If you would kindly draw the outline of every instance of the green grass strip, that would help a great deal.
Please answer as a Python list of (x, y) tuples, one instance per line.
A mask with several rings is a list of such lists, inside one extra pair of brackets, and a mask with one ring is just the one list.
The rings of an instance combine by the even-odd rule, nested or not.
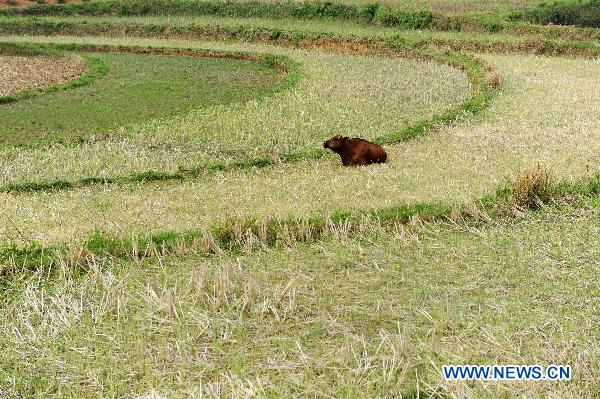
[[(182, 25), (168, 22), (136, 22), (129, 20), (96, 21), (83, 19), (58, 19), (42, 17), (12, 17), (0, 19), (0, 33), (20, 35), (87, 35), (110, 36), (163, 37), (188, 39), (192, 38), (231, 39), (240, 40), (290, 42), (298, 44), (302, 41), (316, 38), (341, 41), (342, 37), (333, 33), (310, 30), (304, 31), (277, 26), (277, 20), (270, 20), (273, 26), (253, 26), (253, 20), (235, 25), (228, 23), (211, 22), (191, 23)], [(583, 32), (572, 32), (572, 27), (555, 27), (562, 30), (547, 37), (543, 34), (548, 29), (540, 27), (541, 31), (532, 32), (533, 38), (523, 37), (516, 41), (510, 36), (494, 35), (492, 40), (490, 35), (473, 34), (468, 37), (452, 35), (445, 37), (441, 36), (417, 39), (412, 38), (408, 32), (398, 32), (397, 37), (388, 39), (407, 44), (411, 43), (416, 46), (431, 45), (449, 46), (456, 50), (533, 52), (547, 54), (598, 55), (599, 44), (596, 40), (600, 40), (600, 29), (587, 29)], [(354, 36), (350, 34), (342, 34), (347, 39), (371, 41), (384, 40), (384, 36), (377, 34)], [(509, 34), (523, 34), (527, 29), (516, 27)]]
[[(5, 278), (26, 272), (51, 271), (60, 262), (67, 261), (85, 271), (87, 262), (92, 262), (100, 258), (118, 258), (134, 260), (171, 254), (202, 253), (208, 255), (221, 251), (239, 252), (243, 250), (262, 248), (266, 245), (272, 247), (279, 247), (298, 242), (310, 242), (334, 235), (336, 230), (343, 226), (350, 226), (349, 234), (366, 219), (377, 221), (383, 226), (420, 220), (430, 222), (451, 219), (456, 210), (452, 205), (438, 203), (416, 203), (411, 205), (401, 204), (387, 208), (369, 211), (336, 211), (324, 217), (315, 217), (308, 219), (276, 219), (261, 221), (253, 218), (243, 221), (235, 220), (204, 230), (175, 231), (171, 230), (150, 234), (141, 234), (131, 238), (101, 233), (92, 234), (75, 246), (66, 243), (46, 246), (36, 242), (21, 246), (14, 244), (0, 244), (0, 276)], [(479, 200), (480, 210), (475, 214), (470, 210), (460, 212), (460, 218), (467, 222), (481, 223), (480, 214), (487, 214), (487, 220), (497, 220), (510, 214), (511, 187), (505, 184), (494, 193)], [(561, 183), (555, 187), (551, 198), (557, 200), (575, 196), (580, 200), (600, 197), (600, 174), (591, 178), (573, 183)], [(0, 281), (0, 288), (6, 283), (5, 279)], [(249, 240), (249, 231), (254, 238)]]
[[(90, 55), (81, 55), (88, 65), (88, 70), (85, 74), (66, 83), (48, 87), (20, 91), (6, 96), (0, 96), (0, 104), (5, 104), (33, 97), (38, 95), (57, 92), (88, 85), (97, 80), (105, 76), (108, 72), (108, 67), (97, 57)], [(50, 47), (11, 43), (0, 43), (0, 54), (21, 55), (59, 55), (65, 52), (53, 51)]]
[(359, 6), (321, 1), (293, 2), (263, 2), (259, 1), (233, 2), (183, 0), (111, 0), (102, 2), (56, 5), (58, 4), (36, 5), (25, 8), (12, 8), (0, 10), (0, 15), (11, 16), (121, 16), (146, 16), (167, 15), (239, 17), (248, 18), (255, 17), (313, 19), (329, 19), (350, 20), (365, 23), (399, 27), (407, 29), (437, 28), (456, 29), (461, 27), (460, 23), (448, 23), (448, 16), (435, 15), (431, 10), (415, 10), (394, 8), (373, 3)]

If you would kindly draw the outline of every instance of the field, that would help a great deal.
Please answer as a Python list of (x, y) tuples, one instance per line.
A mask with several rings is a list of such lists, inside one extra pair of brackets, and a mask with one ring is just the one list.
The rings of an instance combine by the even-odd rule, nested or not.
[[(110, 70), (111, 76), (92, 85), (17, 102), (6, 106), (0, 120), (3, 127), (0, 143), (33, 146), (60, 141), (72, 142), (84, 140), (92, 135), (114, 130), (122, 126), (148, 120), (168, 117), (174, 114), (217, 105), (244, 102), (265, 92), (278, 81), (276, 71), (261, 68), (260, 64), (187, 57), (174, 57), (128, 54), (94, 54), (90, 56)], [(181, 103), (182, 98), (186, 100), (184, 109)]]
[[(317, 13), (337, 8), (313, 3), (223, 3), (216, 14), (178, 0), (156, 14), (137, 0), (117, 13), (101, 12), (104, 2), (23, 8), (0, 19), (0, 67), (21, 59), (58, 68), (69, 62), (84, 62), (87, 68), (62, 80), (38, 79), (33, 72), (19, 74), (23, 88), (0, 99), (0, 397), (201, 397), (596, 398), (600, 389), (600, 243), (600, 30), (594, 27), (550, 25), (506, 19), (507, 14), (538, 5), (531, 2), (388, 2), (397, 17), (413, 18), (415, 9), (435, 10), (435, 24), (415, 31), (397, 21), (388, 25), (347, 16), (326, 18)], [(441, 371), (443, 364), (556, 364), (573, 366), (571, 381), (445, 381)], [(382, 144), (390, 159), (384, 164), (346, 168), (321, 143), (336, 134), (365, 138)], [(459, 28), (440, 27), (443, 19), (467, 21)], [(499, 29), (490, 29), (490, 15), (499, 15)], [(3, 66), (0, 75), (5, 80), (14, 71)], [(295, 16), (297, 7), (317, 14)]]
[[(389, 230), (373, 224), (363, 233), (349, 237), (344, 235), (291, 249), (236, 255), (169, 257), (133, 262), (113, 261), (93, 263), (86, 275), (75, 277), (67, 266), (51, 284), (37, 278), (24, 285), (20, 296), (3, 309), (3, 333), (11, 338), (3, 343), (3, 365), (14, 377), (11, 389), (26, 393), (49, 392), (56, 396), (92, 396), (100, 390), (105, 396), (121, 396), (130, 391), (171, 397), (199, 395), (234, 397), (295, 396), (377, 397), (392, 393), (415, 397), (436, 392), (444, 397), (543, 397), (550, 392), (557, 397), (594, 397), (600, 356), (589, 345), (598, 338), (597, 274), (599, 247), (588, 245), (600, 234), (598, 202), (573, 209), (550, 209), (539, 215), (529, 215), (517, 221), (504, 221), (477, 227), (466, 224), (435, 223), (418, 230)], [(572, 364), (579, 377), (569, 385), (545, 383), (459, 385), (439, 382), (439, 363), (471, 364), (502, 362), (514, 364), (545, 363)]]

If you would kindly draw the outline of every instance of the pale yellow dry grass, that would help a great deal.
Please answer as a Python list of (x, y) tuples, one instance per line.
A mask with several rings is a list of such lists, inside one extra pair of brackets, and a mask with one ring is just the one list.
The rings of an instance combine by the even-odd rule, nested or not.
[(93, 231), (106, 231), (127, 236), (134, 233), (176, 229), (202, 228), (232, 216), (246, 217), (254, 215), (263, 217), (313, 216), (340, 209), (346, 210), (380, 208), (404, 202), (466, 202), (492, 191), (526, 165), (540, 160), (560, 179), (571, 179), (599, 171), (600, 160), (600, 80), (598, 60), (555, 58), (515, 55), (485, 55), (500, 73), (504, 87), (491, 107), (475, 120), (466, 120), (421, 139), (389, 147), (390, 160), (389, 164), (364, 168), (342, 168), (335, 156), (318, 161), (277, 166), (255, 171), (214, 175), (193, 181), (98, 188), (29, 195), (1, 195), (0, 200), (0, 236), (2, 240), (19, 241), (39, 240), (46, 243), (75, 240)]
[[(425, 224), (421, 229), (383, 229), (375, 222), (359, 234), (251, 254), (223, 254), (215, 256), (170, 256), (141, 261), (107, 260), (89, 264), (86, 274), (60, 263), (53, 278), (42, 273), (14, 285), (0, 304), (0, 375), (5, 382), (0, 391), (9, 397), (134, 397), (145, 394), (171, 398), (285, 398), (289, 397), (338, 398), (424, 398), (435, 392), (446, 398), (594, 398), (600, 371), (600, 326), (599, 279), (600, 245), (593, 245), (600, 233), (598, 201), (595, 206), (555, 209), (526, 214), (520, 219), (500, 220), (476, 227), (447, 223)], [(439, 371), (443, 364), (571, 364), (572, 382), (448, 383)]]

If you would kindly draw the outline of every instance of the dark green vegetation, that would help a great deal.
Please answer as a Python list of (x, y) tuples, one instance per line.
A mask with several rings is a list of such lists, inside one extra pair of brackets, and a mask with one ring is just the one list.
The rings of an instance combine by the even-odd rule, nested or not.
[(39, 144), (54, 141), (74, 141), (86, 139), (95, 133), (109, 130), (132, 123), (169, 116), (212, 105), (241, 102), (273, 92), (281, 81), (281, 77), (276, 68), (266, 62), (260, 63), (246, 61), (195, 57), (100, 52), (96, 53), (81, 53), (91, 64), (94, 75), (101, 75), (96, 65), (100, 65), (108, 70), (108, 74), (89, 85), (45, 93), (2, 106), (0, 117), (0, 144)]
[(386, 7), (381, 7), (375, 3), (362, 6), (325, 2), (307, 2), (303, 3), (289, 2), (232, 2), (179, 0), (175, 1), (161, 0), (150, 2), (139, 0), (129, 1), (114, 0), (110, 1), (63, 6), (47, 5), (22, 9), (8, 9), (1, 12), (5, 15), (24, 15), (28, 16), (49, 15), (79, 15), (98, 16), (102, 15), (125, 16), (167, 15), (210, 15), (230, 17), (263, 17), (276, 18), (289, 17), (305, 19), (321, 18), (332, 19), (360, 20), (364, 22), (398, 26), (409, 28), (423, 28), (431, 26), (433, 18), (432, 13), (424, 11), (397, 10)]
[(120, 17), (173, 15), (178, 16), (209, 16), (255, 18), (296, 18), (304, 20), (316, 19), (353, 21), (380, 26), (392, 26), (404, 29), (424, 29), (458, 31), (475, 31), (496, 32), (516, 29), (523, 31), (534, 29), (528, 22), (551, 24), (573, 25), (599, 28), (599, 0), (578, 0), (556, 1), (551, 3), (543, 2), (536, 7), (508, 9), (502, 12), (485, 12), (453, 13), (427, 8), (419, 9), (385, 5), (376, 2), (357, 4), (337, 3), (317, 1), (301, 2), (267, 2), (253, 1), (233, 2), (178, 0), (159, 0), (150, 2), (143, 0), (109, 0), (96, 2), (76, 4), (52, 4), (23, 8), (12, 8), (0, 10), (0, 15), (13, 16), (116, 16)]
[(556, 0), (554, 1), (544, 1), (537, 7), (527, 13), (529, 19), (537, 23), (546, 24), (569, 25), (575, 25), (583, 27), (589, 27), (600, 28), (600, 0)]

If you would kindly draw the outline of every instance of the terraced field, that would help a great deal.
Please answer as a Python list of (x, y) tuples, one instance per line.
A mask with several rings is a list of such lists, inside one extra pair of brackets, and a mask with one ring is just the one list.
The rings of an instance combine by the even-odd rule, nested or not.
[[(596, 397), (599, 380), (600, 217), (600, 49), (593, 30), (574, 27), (505, 27), (503, 33), (426, 30), (414, 31), (334, 19), (254, 18), (169, 14), (161, 16), (71, 16), (47, 14), (35, 19), (13, 15), (0, 22), (0, 56), (76, 55), (87, 62), (88, 73), (53, 88), (20, 94), (0, 105), (0, 316), (0, 396), (15, 397), (550, 397)], [(571, 382), (447, 382), (439, 371), (443, 364), (568, 364), (574, 368)], [(333, 134), (364, 137), (382, 144), (390, 157), (386, 164), (347, 168), (321, 146)], [(432, 8), (472, 12), (476, 4), (445, 2)], [(523, 4), (485, 6), (486, 13)]]
[[(46, 147), (51, 143), (62, 142), (84, 141), (91, 136), (150, 119), (163, 118), (205, 107), (242, 102), (268, 92), (278, 79), (276, 71), (243, 61), (217, 60), (189, 57), (176, 57), (130, 54), (92, 54), (87, 58), (103, 64), (112, 74), (106, 79), (101, 79), (93, 85), (17, 102), (6, 106), (0, 119), (3, 129), (0, 139), (4, 144), (17, 144), (31, 148)], [(213, 90), (215, 85), (219, 85), (220, 91)], [(183, 106), (181, 98), (186, 100)]]
[[(11, 161), (5, 170), (11, 170), (10, 175), (3, 175), (2, 181), (4, 185), (15, 182), (63, 180), (97, 176), (102, 178), (127, 175), (152, 169), (171, 172), (180, 167), (193, 167), (289, 153), (314, 148), (314, 144), (339, 131), (347, 131), (352, 134), (368, 131), (371, 138), (398, 132), (409, 125), (458, 103), (469, 95), (469, 82), (464, 74), (448, 67), (397, 58), (384, 58), (349, 55), (332, 55), (328, 53), (287, 50), (249, 45), (220, 45), (216, 43), (176, 43), (139, 41), (144, 45), (164, 46), (169, 45), (232, 51), (258, 51), (276, 53), (291, 57), (292, 61), (302, 63), (299, 72), (304, 77), (291, 88), (261, 101), (252, 101), (233, 107), (229, 104), (180, 113), (178, 117), (155, 119), (113, 133), (104, 140), (57, 146), (42, 151), (40, 146), (8, 149), (5, 158)], [(419, 83), (428, 86), (428, 90), (420, 92)], [(63, 169), (62, 164), (72, 165), (75, 169)], [(104, 41), (120, 45), (123, 41)], [(20, 168), (23, 174), (14, 172)], [(417, 70), (414, 65), (423, 65)]]

